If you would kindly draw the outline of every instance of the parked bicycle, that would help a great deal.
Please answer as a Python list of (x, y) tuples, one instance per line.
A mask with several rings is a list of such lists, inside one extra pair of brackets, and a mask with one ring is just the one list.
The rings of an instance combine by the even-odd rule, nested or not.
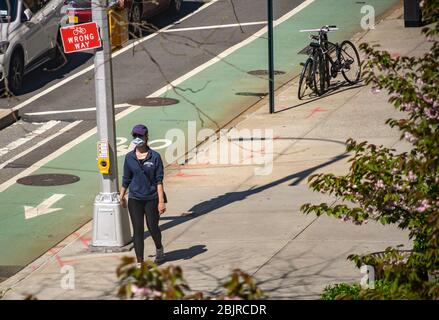
[(333, 43), (328, 40), (328, 33), (339, 30), (336, 26), (325, 26), (319, 29), (302, 30), (299, 32), (318, 32), (318, 35), (310, 35), (310, 39), (314, 41), (309, 44), (306, 51), (309, 57), (303, 65), (299, 83), (298, 98), (301, 99), (307, 94), (307, 88), (319, 96), (325, 93), (329, 87), (331, 78), (336, 78), (341, 71), (345, 80), (350, 84), (355, 84), (360, 80), (361, 74), (361, 64), (358, 52), (354, 44), (350, 41), (346, 40), (341, 43)]

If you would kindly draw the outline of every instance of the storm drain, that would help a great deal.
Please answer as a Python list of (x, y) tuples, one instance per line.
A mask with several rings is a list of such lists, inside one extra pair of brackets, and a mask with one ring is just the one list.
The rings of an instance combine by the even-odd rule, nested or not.
[(153, 107), (174, 105), (179, 103), (179, 100), (171, 98), (159, 97), (154, 97), (152, 98), (145, 98), (133, 99), (127, 102), (129, 103), (129, 104), (138, 106)]
[[(267, 70), (251, 70), (253, 71), (249, 71), (248, 74), (256, 76), (267, 76), (269, 75), (269, 71)], [(276, 70), (274, 72), (275, 75), (282, 75), (286, 73), (287, 72)]]
[(78, 182), (80, 179), (78, 176), (66, 174), (41, 174), (37, 175), (33, 175), (21, 178), (22, 179), (17, 180), (17, 183), (25, 185), (34, 186), (54, 186), (70, 184)]

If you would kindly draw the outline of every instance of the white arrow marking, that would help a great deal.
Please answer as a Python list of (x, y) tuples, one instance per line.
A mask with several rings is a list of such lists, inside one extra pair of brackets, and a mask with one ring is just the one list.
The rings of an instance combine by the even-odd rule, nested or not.
[(57, 211), (62, 210), (62, 208), (51, 208), (52, 205), (61, 199), (66, 195), (64, 194), (54, 194), (49, 198), (45, 200), (40, 204), (36, 207), (26, 206), (24, 206), (25, 215), (25, 219), (30, 219), (42, 215)]

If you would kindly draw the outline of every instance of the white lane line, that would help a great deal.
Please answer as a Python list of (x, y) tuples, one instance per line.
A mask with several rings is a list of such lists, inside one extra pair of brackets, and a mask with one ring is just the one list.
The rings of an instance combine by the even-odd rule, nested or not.
[(0, 148), (0, 157), (1, 157), (36, 137), (42, 134), (57, 125), (60, 121), (52, 121), (54, 120), (45, 123), (37, 129), (31, 132), (26, 134), (25, 136), (14, 141), (10, 143), (5, 147), (4, 148)]
[(19, 154), (18, 154), (12, 158), (0, 164), (0, 169), (4, 168), (4, 167), (18, 159), (24, 156), (44, 144), (62, 134), (70, 130), (82, 122), (82, 120), (80, 120), (72, 123), (61, 129), (61, 130), (50, 136), (41, 141), (29, 148), (28, 148)]
[[(189, 18), (203, 10), (221, 0), (212, 0), (205, 4), (190, 14), (184, 17), (176, 22), (161, 29), (159, 31), (148, 36), (135, 41), (129, 45), (118, 51), (112, 54), (113, 59), (114, 58), (123, 53), (129, 50), (132, 50), (135, 46), (140, 44), (160, 34), (160, 32), (174, 27)], [(18, 110), (24, 107), (56, 89), (73, 80), (94, 69), (94, 65), (92, 65), (72, 75), (48, 88), (37, 94), (17, 105), (12, 108), (12, 112)]]
[[(11, 186), (19, 179), (30, 174), (52, 160), (56, 158), (90, 137), (97, 132), (97, 128), (95, 127), (62, 147), (46, 157), (37, 162), (27, 169), (0, 185), (0, 192), (2, 192)], [(225, 51), (218, 56), (206, 63), (174, 81), (171, 84), (175, 86), (207, 68), (233, 52), (258, 38), (258, 35), (262, 35), (267, 31), (267, 26), (255, 33), (253, 37), (249, 38)], [(279, 19), (274, 22), (276, 26), (290, 18), (305, 8), (316, 0), (306, 0), (306, 1)], [(119, 120), (140, 108), (139, 106), (134, 106), (122, 111), (116, 115), (116, 121)], [(147, 97), (152, 97), (162, 95), (172, 87), (167, 85)]]
[[(89, 108), (76, 109), (68, 110), (48, 111), (39, 112), (29, 113), (23, 114), (26, 116), (32, 116), (47, 115), (58, 114), (71, 113), (82, 112), (95, 111), (96, 109), (96, 107), (93, 107)], [(113, 107), (115, 108), (120, 108), (129, 107), (132, 105), (125, 103), (121, 104), (118, 104)]]
[(233, 24), (216, 25), (206, 26), (195, 27), (183, 28), (171, 29), (169, 30), (159, 31), (159, 33), (169, 33), (178, 32), (191, 31), (200, 30), (217, 29), (228, 28), (245, 26), (262, 25), (268, 24), (267, 23), (267, 21), (262, 21), (258, 22), (239, 23)]

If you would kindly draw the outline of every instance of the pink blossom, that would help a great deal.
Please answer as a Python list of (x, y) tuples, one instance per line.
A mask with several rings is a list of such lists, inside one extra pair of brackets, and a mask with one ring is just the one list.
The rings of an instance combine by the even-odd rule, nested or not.
[(242, 300), (242, 298), (238, 296), (226, 296), (225, 295), (224, 300)]
[(435, 110), (431, 108), (427, 108), (425, 111), (425, 113), (429, 119), (436, 119), (439, 115), (439, 113)]
[(420, 212), (421, 213), (423, 212), (430, 207), (428, 200), (424, 199), (424, 200), (418, 202), (416, 209), (416, 211)]
[(132, 285), (131, 288), (131, 290), (134, 295), (135, 296), (139, 297), (143, 297), (148, 296), (151, 292), (152, 291), (148, 288), (141, 288), (135, 285)]
[(385, 186), (382, 180), (378, 180), (375, 184), (375, 186), (377, 189), (381, 189), (385, 187)]
[(376, 87), (372, 87), (371, 89), (371, 93), (376, 94), (381, 92), (381, 90), (380, 89)]
[(386, 209), (390, 210), (394, 210), (396, 205), (397, 204), (393, 201), (388, 201), (386, 204)]
[(156, 297), (160, 297), (164, 294), (162, 292), (155, 290), (153, 292), (152, 290), (152, 295)]
[(425, 102), (428, 104), (431, 104), (429, 105), (433, 104), (433, 102), (434, 100), (428, 96), (427, 95), (423, 95), (422, 98), (424, 101)]
[(346, 215), (342, 215), (340, 218), (341, 221), (345, 222), (350, 220), (350, 218)]
[(413, 182), (415, 182), (417, 180), (417, 176), (411, 171), (409, 171), (408, 175), (407, 179), (408, 177), (408, 181)]
[(404, 137), (408, 142), (412, 143), (416, 143), (418, 140), (415, 136), (408, 132), (405, 132)]
[(410, 102), (406, 103), (402, 103), (400, 107), (402, 111), (404, 111), (409, 112), (414, 110), (417, 109), (415, 104), (413, 102)]

